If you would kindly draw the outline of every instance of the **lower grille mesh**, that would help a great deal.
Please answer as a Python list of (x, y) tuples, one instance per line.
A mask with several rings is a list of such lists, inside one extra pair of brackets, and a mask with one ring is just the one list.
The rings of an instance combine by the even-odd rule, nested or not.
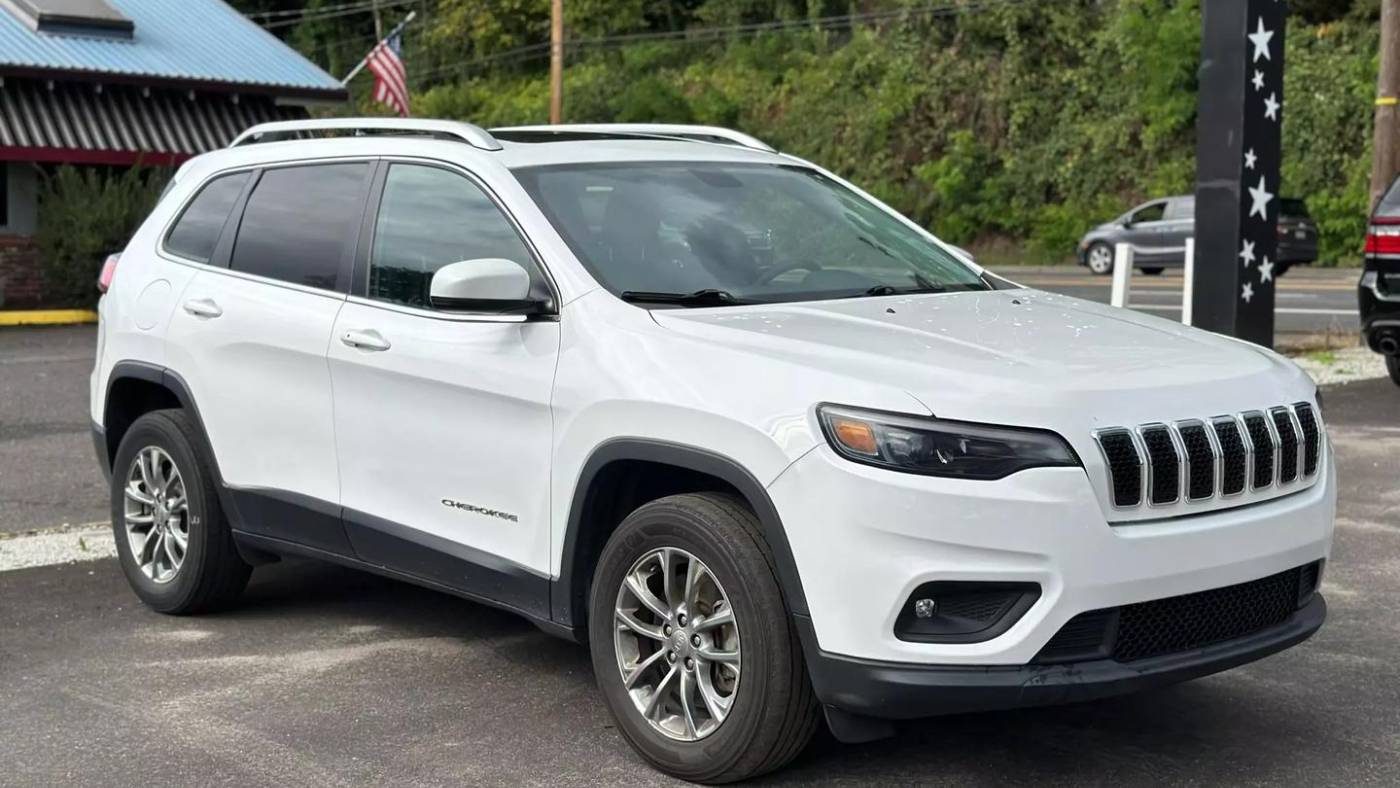
[(1107, 655), (1121, 663), (1182, 652), (1248, 636), (1283, 623), (1307, 600), (1316, 586), (1321, 564), (1314, 563), (1246, 583), (1152, 601), (1085, 612), (1069, 620), (1041, 651), (1035, 661), (1049, 663), (1097, 659)]

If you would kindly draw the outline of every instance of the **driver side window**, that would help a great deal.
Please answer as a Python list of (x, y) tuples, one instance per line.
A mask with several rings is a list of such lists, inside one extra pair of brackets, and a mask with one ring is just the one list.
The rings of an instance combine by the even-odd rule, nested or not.
[(429, 295), (432, 276), (440, 268), (451, 263), (482, 258), (505, 258), (518, 263), (528, 271), (535, 271), (534, 261), (515, 229), (491, 199), (470, 179), (449, 170), (427, 165), (393, 164), (388, 171), (377, 217), (369, 266), (368, 298), (420, 308), (430, 308)]
[(1131, 216), (1131, 222), (1135, 224), (1150, 222), (1162, 221), (1164, 217), (1166, 205), (1165, 201), (1159, 201), (1142, 207), (1133, 212)]

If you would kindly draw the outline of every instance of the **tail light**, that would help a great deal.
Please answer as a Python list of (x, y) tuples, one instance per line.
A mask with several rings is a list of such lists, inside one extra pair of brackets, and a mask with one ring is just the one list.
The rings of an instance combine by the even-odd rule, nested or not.
[(107, 256), (104, 261), (97, 284), (97, 289), (102, 293), (106, 293), (109, 289), (112, 283), (121, 255), (120, 253), (114, 253)]
[(1400, 255), (1400, 217), (1373, 217), (1369, 226), (1364, 251), (1369, 254)]

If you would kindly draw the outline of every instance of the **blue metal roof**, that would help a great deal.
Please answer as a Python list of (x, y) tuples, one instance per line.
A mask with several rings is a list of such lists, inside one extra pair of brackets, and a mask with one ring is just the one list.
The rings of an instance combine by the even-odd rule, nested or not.
[(0, 73), (6, 70), (43, 70), (100, 73), (152, 79), (230, 84), (292, 89), (300, 91), (341, 91), (339, 81), (219, 0), (107, 0), (135, 24), (134, 37), (126, 40), (35, 32), (0, 3)]

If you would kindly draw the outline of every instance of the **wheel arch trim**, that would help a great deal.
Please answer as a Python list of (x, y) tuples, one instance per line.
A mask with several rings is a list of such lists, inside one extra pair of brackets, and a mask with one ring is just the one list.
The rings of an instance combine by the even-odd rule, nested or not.
[(698, 447), (657, 440), (637, 438), (620, 438), (604, 442), (594, 449), (583, 464), (574, 487), (563, 542), (559, 577), (551, 584), (551, 616), (556, 623), (583, 631), (587, 608), (586, 589), (591, 578), (579, 576), (585, 556), (580, 555), (579, 544), (584, 514), (591, 508), (593, 491), (599, 474), (608, 466), (618, 461), (637, 461), (669, 466), (714, 477), (732, 486), (746, 500), (757, 516), (762, 534), (776, 566), (778, 581), (790, 613), (806, 615), (807, 606), (795, 560), (780, 517), (766, 489), (748, 469), (732, 458)]

